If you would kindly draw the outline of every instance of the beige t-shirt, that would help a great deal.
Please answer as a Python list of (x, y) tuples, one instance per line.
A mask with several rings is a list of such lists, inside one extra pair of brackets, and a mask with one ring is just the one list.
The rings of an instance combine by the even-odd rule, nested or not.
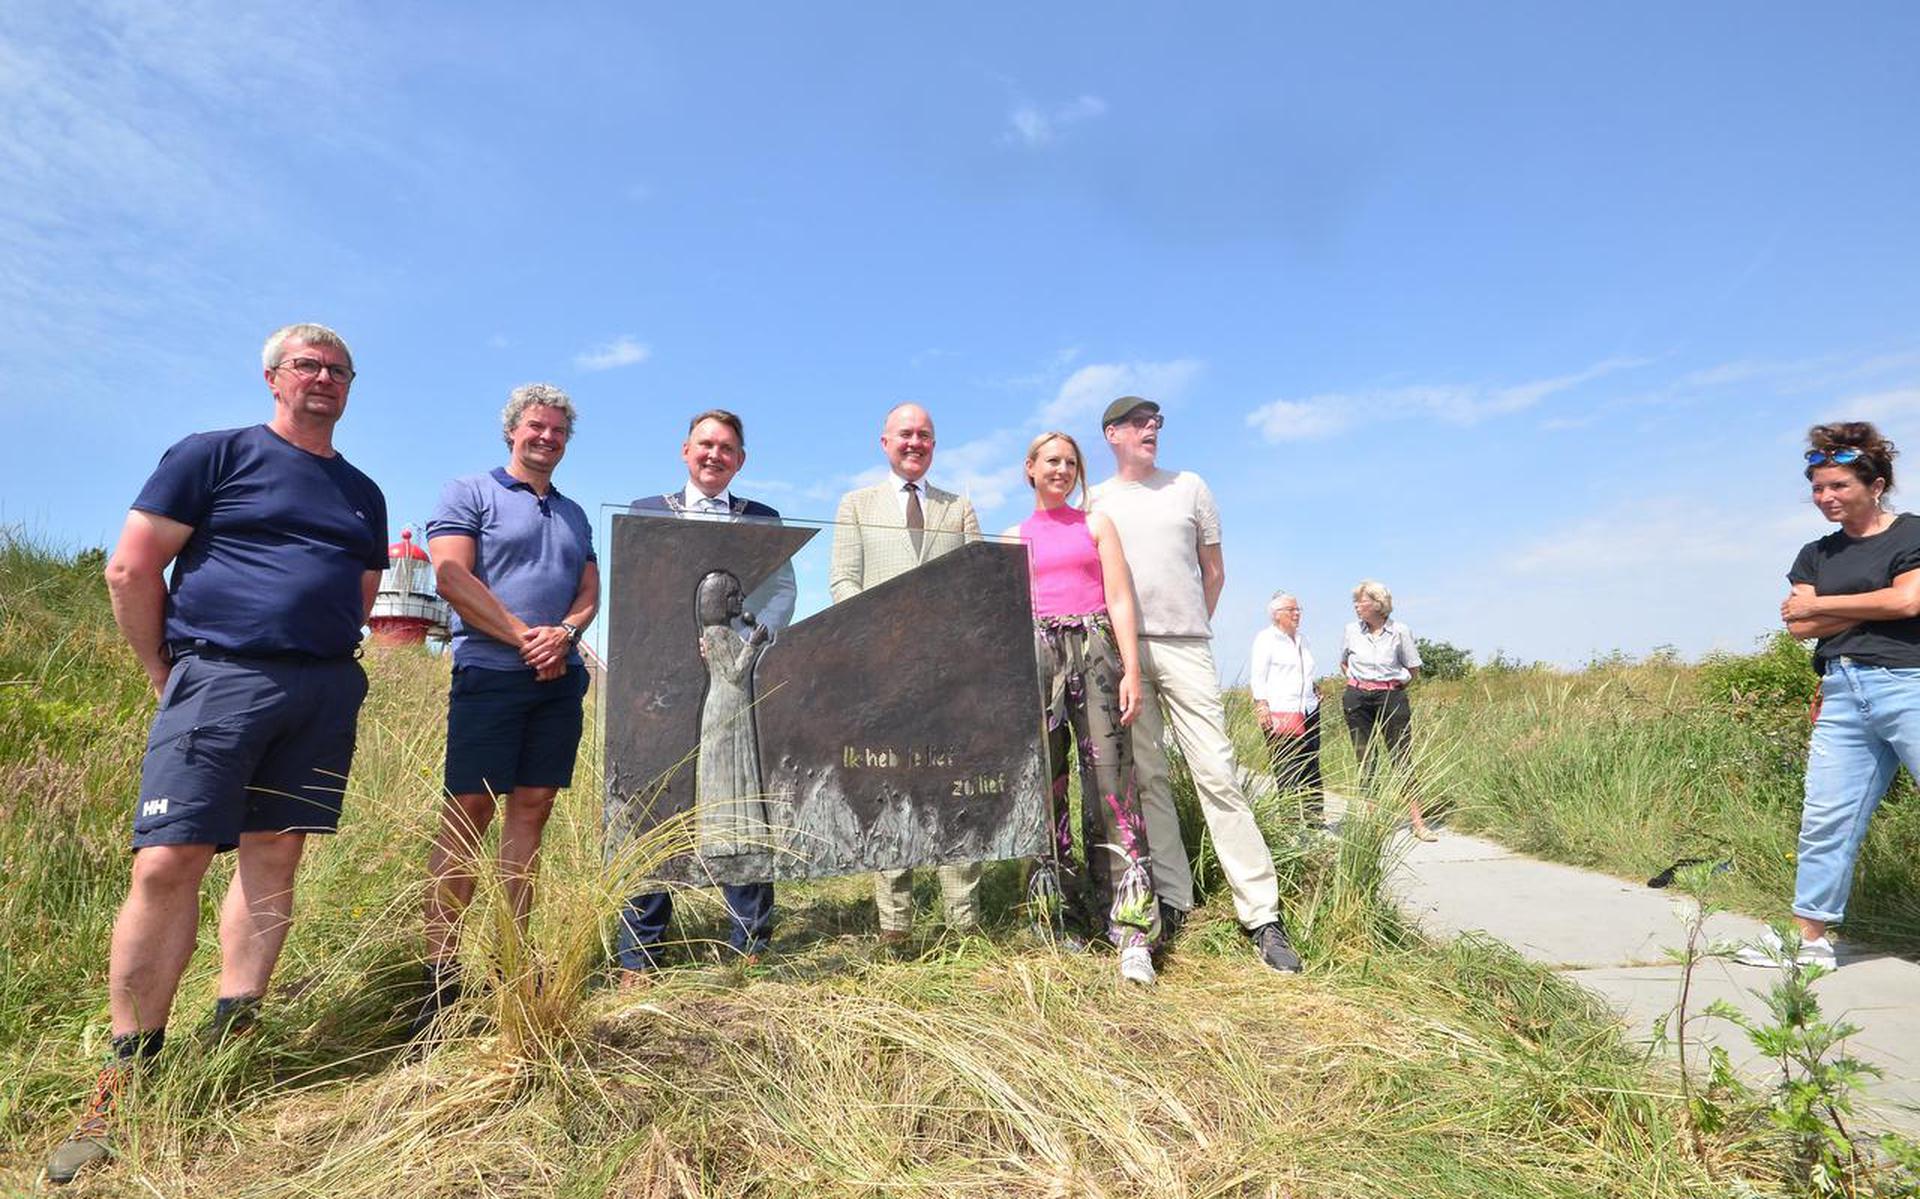
[(1210, 637), (1211, 633), (1199, 563), (1199, 546), (1220, 544), (1222, 527), (1214, 500), (1205, 483), (1194, 472), (1157, 470), (1142, 482), (1126, 482), (1115, 476), (1095, 486), (1090, 493), (1090, 509), (1105, 514), (1117, 528), (1139, 602), (1140, 633), (1145, 636)]

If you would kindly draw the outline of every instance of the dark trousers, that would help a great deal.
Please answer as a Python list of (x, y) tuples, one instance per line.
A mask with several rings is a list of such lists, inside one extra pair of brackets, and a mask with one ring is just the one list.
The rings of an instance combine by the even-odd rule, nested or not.
[(1324, 819), (1324, 782), (1319, 758), (1321, 745), (1320, 713), (1318, 709), (1306, 716), (1304, 732), (1297, 736), (1269, 732), (1265, 734), (1271, 767), (1279, 795), (1302, 791), (1302, 810), (1306, 820), (1317, 821)]
[(1376, 768), (1380, 744), (1385, 743), (1395, 767), (1407, 774), (1412, 770), (1411, 709), (1405, 689), (1368, 690), (1347, 686), (1342, 697), (1342, 708), (1354, 749), (1364, 771)]
[[(656, 891), (631, 897), (621, 913), (617, 950), (619, 966), (631, 970), (649, 970), (657, 965), (656, 952), (671, 919), (673, 904), (670, 892)], [(740, 953), (758, 953), (768, 947), (774, 914), (774, 889), (771, 882), (722, 886), (723, 898), (729, 914), (729, 944)]]

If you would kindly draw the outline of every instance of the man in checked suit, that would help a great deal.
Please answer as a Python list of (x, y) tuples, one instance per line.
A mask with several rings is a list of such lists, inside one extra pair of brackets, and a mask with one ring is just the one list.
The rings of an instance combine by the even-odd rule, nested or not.
[[(879, 443), (892, 469), (889, 479), (844, 495), (838, 507), (829, 576), (831, 598), (837, 603), (980, 537), (978, 519), (968, 499), (926, 484), (925, 477), (934, 457), (935, 427), (926, 410), (910, 402), (891, 409), (884, 421)], [(882, 943), (898, 944), (907, 941), (913, 918), (910, 869), (875, 874), (875, 897)], [(938, 867), (947, 923), (955, 931), (973, 931), (977, 926), (974, 905), (981, 867), (976, 863)]]
[[(629, 506), (634, 513), (670, 513), (682, 518), (731, 521), (745, 519), (778, 521), (779, 513), (769, 506), (730, 493), (730, 484), (746, 460), (743, 423), (737, 414), (714, 408), (693, 417), (681, 452), (689, 477), (683, 487), (661, 495), (641, 497)], [(672, 897), (664, 890), (632, 896), (623, 911), (617, 953), (624, 983), (657, 966), (656, 952), (672, 914)], [(767, 948), (774, 917), (774, 893), (772, 883), (723, 885), (723, 897), (730, 917), (729, 942), (733, 949), (751, 960)], [(776, 637), (792, 619), (798, 586), (790, 561), (747, 597), (745, 608)]]

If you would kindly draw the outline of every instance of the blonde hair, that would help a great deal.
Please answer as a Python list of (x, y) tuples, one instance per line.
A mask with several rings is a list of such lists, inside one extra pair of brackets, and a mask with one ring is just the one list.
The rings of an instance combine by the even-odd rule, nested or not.
[(1352, 597), (1356, 602), (1363, 598), (1371, 600), (1380, 606), (1383, 617), (1391, 617), (1393, 609), (1393, 600), (1390, 590), (1383, 584), (1374, 580), (1364, 580), (1353, 588)]
[[(1062, 440), (1071, 447), (1075, 458), (1076, 477), (1074, 486), (1082, 492), (1083, 507), (1086, 492), (1084, 455), (1078, 443), (1070, 434), (1058, 431), (1042, 432), (1031, 442), (1025, 457), (1026, 477), (1031, 489), (1038, 489), (1030, 472), (1041, 448), (1051, 440)], [(1074, 488), (1070, 489), (1067, 497), (1070, 504)]]

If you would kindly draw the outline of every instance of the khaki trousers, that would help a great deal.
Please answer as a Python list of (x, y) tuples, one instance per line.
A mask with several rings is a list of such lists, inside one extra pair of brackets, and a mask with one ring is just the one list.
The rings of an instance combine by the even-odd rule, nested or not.
[(1132, 726), (1132, 745), (1137, 784), (1154, 868), (1155, 891), (1160, 899), (1184, 912), (1193, 906), (1193, 883), (1169, 781), (1163, 734), (1168, 720), (1193, 777), (1202, 812), (1243, 928), (1251, 930), (1279, 919), (1277, 880), (1271, 855), (1238, 782), (1232, 747), (1226, 735), (1217, 673), (1209, 638), (1139, 637), (1141, 709)]
[[(941, 865), (935, 869), (942, 893), (947, 926), (957, 931), (971, 932), (978, 928), (975, 899), (981, 873), (981, 863)], [(874, 873), (874, 893), (879, 926), (883, 932), (909, 932), (913, 922), (912, 870)]]

